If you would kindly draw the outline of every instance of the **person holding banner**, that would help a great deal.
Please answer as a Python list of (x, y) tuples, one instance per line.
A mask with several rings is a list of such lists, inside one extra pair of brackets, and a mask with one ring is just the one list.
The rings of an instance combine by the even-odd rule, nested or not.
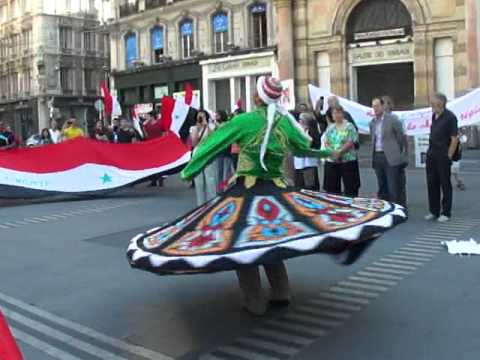
[[(325, 148), (334, 154), (325, 161), (324, 184), (324, 190), (330, 193), (339, 194), (343, 194), (349, 197), (357, 197), (360, 186), (360, 177), (355, 146), (358, 141), (358, 133), (353, 124), (345, 119), (343, 106), (337, 105), (331, 106), (331, 112), (334, 123), (328, 127), (324, 135)], [(342, 181), (344, 186), (344, 190), (342, 193)]]
[(425, 220), (432, 220), (436, 219), (440, 222), (446, 222), (451, 218), (451, 214), (453, 193), (451, 181), (451, 172), (452, 160), (457, 149), (458, 145), (458, 121), (454, 113), (446, 109), (447, 97), (440, 93), (435, 95), (432, 101), (432, 108), (433, 112), (429, 143), (429, 148), (427, 152), (426, 165), (426, 171), (428, 190), (429, 209), (430, 213), (425, 216)]
[(372, 165), (376, 173), (378, 184), (378, 198), (396, 203), (406, 207), (405, 188), (406, 185), (402, 178), (401, 174), (408, 162), (408, 157), (407, 153), (408, 145), (402, 122), (395, 116), (385, 111), (385, 103), (382, 98), (377, 97), (372, 100), (372, 106), (375, 116), (370, 123), (370, 133), (372, 137), (373, 153), (373, 158)]

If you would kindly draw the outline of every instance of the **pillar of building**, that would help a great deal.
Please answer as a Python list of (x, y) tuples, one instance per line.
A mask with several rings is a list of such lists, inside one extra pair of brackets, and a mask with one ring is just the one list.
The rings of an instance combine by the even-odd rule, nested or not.
[(275, 10), (276, 14), (275, 18), (277, 22), (276, 26), (277, 32), (277, 42), (278, 60), (279, 76), (280, 80), (285, 80), (294, 78), (294, 62), (293, 39), (293, 28), (292, 5), (292, 0), (274, 0)]

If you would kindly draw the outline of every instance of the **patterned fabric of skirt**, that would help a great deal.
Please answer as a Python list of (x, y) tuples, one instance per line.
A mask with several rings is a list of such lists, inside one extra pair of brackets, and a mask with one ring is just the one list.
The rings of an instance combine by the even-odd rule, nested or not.
[(407, 219), (403, 208), (395, 204), (376, 199), (362, 198), (349, 198), (322, 192), (317, 192), (292, 188), (279, 188), (269, 181), (260, 181), (250, 189), (246, 189), (242, 180), (225, 192), (169, 224), (159, 227), (138, 235), (132, 239), (127, 251), (127, 256), (131, 266), (162, 275), (200, 273), (233, 270), (254, 265), (274, 263), (284, 259), (315, 253), (325, 253), (335, 255), (343, 260), (347, 264), (353, 263), (377, 236)]

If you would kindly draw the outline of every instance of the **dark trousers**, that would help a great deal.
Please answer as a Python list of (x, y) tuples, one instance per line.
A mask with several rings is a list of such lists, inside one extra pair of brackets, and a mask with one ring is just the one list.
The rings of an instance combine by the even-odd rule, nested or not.
[(430, 212), (435, 216), (444, 215), (451, 218), (452, 200), (453, 196), (451, 180), (451, 165), (452, 163), (448, 156), (443, 154), (436, 155), (428, 154), (426, 160), (426, 171), (428, 191), (429, 207)]
[(295, 169), (295, 177), (294, 181), (295, 183), (295, 187), (315, 191), (320, 191), (320, 184), (318, 174), (318, 167), (309, 167), (302, 169)]
[[(341, 163), (337, 163), (326, 161), (324, 171), (324, 190), (330, 193), (337, 194), (343, 194), (350, 197), (357, 197), (360, 186), (360, 178), (358, 161), (352, 161)], [(342, 193), (342, 181), (343, 183), (344, 190)]]
[(405, 165), (391, 166), (388, 162), (384, 152), (376, 152), (374, 155), (373, 166), (376, 174), (378, 185), (378, 191), (377, 195), (380, 199), (396, 203), (405, 207), (407, 206), (406, 191), (406, 184)]

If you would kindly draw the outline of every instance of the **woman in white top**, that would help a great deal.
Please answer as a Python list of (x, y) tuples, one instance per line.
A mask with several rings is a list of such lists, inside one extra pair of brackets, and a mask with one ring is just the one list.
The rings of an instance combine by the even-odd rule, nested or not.
[[(219, 184), (217, 165), (215, 161), (214, 161), (209, 165), (194, 179), (197, 201), (197, 205), (199, 206), (212, 199), (217, 195), (217, 188)], [(204, 140), (215, 130), (215, 126), (211, 123), (209, 113), (203, 110), (197, 112), (196, 120), (196, 124), (190, 128), (190, 134), (192, 142), (192, 147), (194, 148)]]
[(59, 126), (56, 120), (54, 119), (52, 119), (50, 125), (51, 125), (49, 130), (51, 139), (54, 144), (59, 143), (61, 139), (61, 131)]
[[(320, 187), (318, 172), (319, 161), (318, 158), (306, 157), (294, 157), (295, 179), (295, 186), (310, 190), (319, 191)], [(320, 134), (317, 123), (312, 113), (301, 113), (299, 117), (299, 122), (304, 130), (312, 139), (311, 147), (319, 150), (321, 143), (320, 138)]]

